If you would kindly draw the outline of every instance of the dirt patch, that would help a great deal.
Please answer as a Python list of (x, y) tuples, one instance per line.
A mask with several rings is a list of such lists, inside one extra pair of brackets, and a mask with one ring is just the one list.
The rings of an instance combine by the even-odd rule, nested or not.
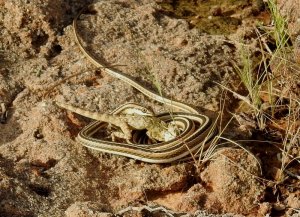
[[(194, 161), (162, 165), (149, 164), (123, 157), (102, 153), (85, 148), (75, 141), (76, 134), (90, 121), (56, 107), (53, 101), (60, 101), (93, 111), (108, 112), (127, 102), (139, 103), (152, 108), (155, 112), (168, 111), (164, 106), (148, 98), (123, 82), (95, 68), (83, 55), (75, 42), (71, 22), (80, 9), (90, 3), (86, 1), (0, 1), (0, 29), (1, 33), (0, 52), (0, 101), (8, 106), (8, 120), (0, 126), (0, 216), (110, 216), (127, 207), (133, 208), (123, 212), (121, 216), (164, 216), (171, 213), (176, 217), (187, 213), (191, 216), (210, 216), (204, 210), (210, 213), (235, 213), (223, 216), (246, 215), (266, 215), (275, 211), (293, 214), (293, 209), (299, 209), (299, 191), (296, 187), (292, 190), (281, 186), (274, 192), (275, 186), (267, 186), (261, 178), (274, 179), (278, 165), (275, 160), (279, 150), (266, 149), (261, 150), (253, 144), (247, 145), (256, 157), (241, 149), (225, 149), (216, 153), (212, 161), (208, 162), (200, 169)], [(219, 86), (239, 83), (234, 62), (240, 60), (238, 42), (231, 40), (240, 37), (250, 43), (255, 36), (252, 24), (257, 21), (264, 22), (269, 20), (262, 1), (235, 2), (230, 9), (222, 4), (219, 8), (213, 7), (208, 11), (210, 1), (203, 3), (194, 1), (186, 6), (186, 1), (151, 2), (147, 1), (115, 1), (97, 1), (85, 11), (78, 21), (80, 38), (88, 49), (100, 60), (131, 76), (147, 87), (155, 91), (161, 89), (163, 95), (216, 113), (220, 111), (220, 99), (224, 90)], [(216, 32), (204, 31), (203, 22), (209, 24), (212, 19), (219, 25)], [(52, 85), (78, 72), (86, 72), (55, 87)], [(226, 132), (231, 138), (244, 133), (235, 128)], [(295, 77), (290, 77), (293, 81), (295, 96), (297, 96)], [(295, 11), (293, 23), (297, 23), (299, 13)], [(278, 203), (274, 200), (279, 194), (283, 195)], [(200, 10), (208, 13), (197, 18)], [(270, 160), (265, 160), (265, 155), (274, 163), (269, 167)], [(251, 129), (251, 135), (259, 136)], [(291, 184), (299, 183), (293, 179)], [(229, 110), (233, 111), (234, 102)], [(41, 97), (47, 91), (48, 95)]]
[[(212, 213), (219, 213), (223, 210), (233, 213), (247, 214), (256, 213), (259, 208), (261, 199), (264, 197), (264, 193), (265, 187), (254, 177), (261, 177), (261, 171), (259, 162), (256, 158), (243, 150), (233, 149), (225, 149), (217, 152), (214, 159), (212, 161), (204, 170), (200, 175), (201, 179), (200, 183), (192, 185), (187, 192), (175, 193), (168, 193), (165, 197), (154, 200), (167, 207), (177, 210), (188, 211), (200, 209), (205, 209)], [(242, 202), (239, 198), (243, 198)]]

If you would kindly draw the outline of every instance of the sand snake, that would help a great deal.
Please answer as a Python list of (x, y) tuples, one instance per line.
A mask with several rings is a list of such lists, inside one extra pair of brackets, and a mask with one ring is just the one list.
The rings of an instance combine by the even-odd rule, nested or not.
[[(143, 140), (136, 144), (132, 144), (108, 141), (92, 137), (98, 130), (107, 126), (106, 123), (98, 121), (94, 121), (82, 129), (79, 133), (77, 140), (86, 147), (105, 152), (125, 156), (146, 162), (155, 163), (167, 163), (185, 158), (200, 150), (204, 150), (214, 136), (216, 131), (214, 125), (214, 121), (209, 117), (200, 113), (190, 105), (163, 97), (148, 89), (138, 83), (131, 77), (121, 72), (106, 66), (94, 57), (83, 45), (79, 37), (77, 25), (78, 20), (84, 9), (78, 14), (73, 21), (73, 28), (75, 39), (84, 56), (97, 67), (101, 67), (108, 74), (119, 79), (135, 88), (148, 97), (173, 108), (181, 110), (183, 112), (176, 112), (159, 114), (156, 116), (167, 122), (171, 121), (175, 121), (182, 130), (179, 136), (170, 141), (150, 144), (143, 144)], [(120, 110), (112, 112), (115, 113), (121, 112)]]

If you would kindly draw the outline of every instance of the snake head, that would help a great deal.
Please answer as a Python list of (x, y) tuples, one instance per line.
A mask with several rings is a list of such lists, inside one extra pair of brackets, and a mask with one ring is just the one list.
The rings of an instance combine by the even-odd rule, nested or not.
[(180, 133), (180, 129), (178, 127), (175, 123), (176, 122), (171, 121), (173, 122), (168, 123), (167, 131), (164, 134), (164, 141), (169, 141), (176, 138)]
[(147, 133), (146, 131), (147, 136), (151, 139), (153, 139), (157, 141), (164, 142), (165, 140), (165, 136), (164, 136), (167, 131), (166, 129), (158, 128), (150, 128), (152, 129), (148, 129)]
[(178, 127), (175, 123), (171, 122), (162, 126), (163, 125), (156, 125), (156, 127), (153, 127), (146, 132), (146, 133), (149, 138), (157, 140), (157, 141), (166, 142), (176, 138), (180, 133), (180, 131)]

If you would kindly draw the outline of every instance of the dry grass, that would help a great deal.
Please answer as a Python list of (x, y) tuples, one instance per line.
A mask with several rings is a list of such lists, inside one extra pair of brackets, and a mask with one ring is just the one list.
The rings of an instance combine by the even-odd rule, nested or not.
[[(300, 130), (300, 110), (299, 112), (300, 105), (299, 96), (291, 94), (292, 90), (287, 89), (293, 85), (288, 85), (287, 75), (293, 73), (291, 70), (297, 70), (297, 67), (292, 67), (296, 64), (291, 60), (290, 55), (292, 49), (289, 43), (289, 38), (287, 28), (287, 18), (281, 16), (275, 0), (269, 0), (267, 3), (272, 19), (272, 23), (268, 26), (261, 26), (256, 29), (257, 37), (260, 53), (260, 60), (256, 62), (252, 56), (253, 50), (247, 45), (239, 42), (240, 57), (240, 64), (233, 63), (241, 82), (242, 88), (247, 91), (247, 95), (243, 95), (231, 88), (221, 85), (221, 87), (230, 92), (241, 102), (248, 107), (247, 113), (256, 120), (257, 131), (263, 131), (267, 133), (275, 128), (281, 136), (281, 147), (280, 159), (281, 163), (280, 173), (278, 182), (284, 182), (287, 169), (291, 162), (298, 160), (300, 156), (292, 153), (299, 149), (300, 138), (299, 134)], [(223, 137), (219, 137), (239, 147), (239, 144)], [(275, 44), (275, 49), (270, 48), (267, 42), (271, 42)], [(294, 72), (299, 73), (299, 70)]]

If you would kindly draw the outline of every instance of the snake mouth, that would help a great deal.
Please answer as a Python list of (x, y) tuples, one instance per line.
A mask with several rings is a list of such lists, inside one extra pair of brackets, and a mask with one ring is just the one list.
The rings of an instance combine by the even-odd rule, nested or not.
[(142, 130), (134, 130), (132, 133), (132, 137), (131, 141), (133, 144), (142, 145), (146, 145), (144, 146), (156, 144), (164, 142), (168, 142), (176, 140), (178, 138), (182, 137), (185, 132), (187, 129), (188, 121), (179, 119), (175, 117), (175, 118), (170, 117), (168, 118), (161, 119), (168, 125), (168, 131), (164, 132), (163, 136), (165, 140), (163, 141), (159, 141), (149, 137), (146, 129)]

